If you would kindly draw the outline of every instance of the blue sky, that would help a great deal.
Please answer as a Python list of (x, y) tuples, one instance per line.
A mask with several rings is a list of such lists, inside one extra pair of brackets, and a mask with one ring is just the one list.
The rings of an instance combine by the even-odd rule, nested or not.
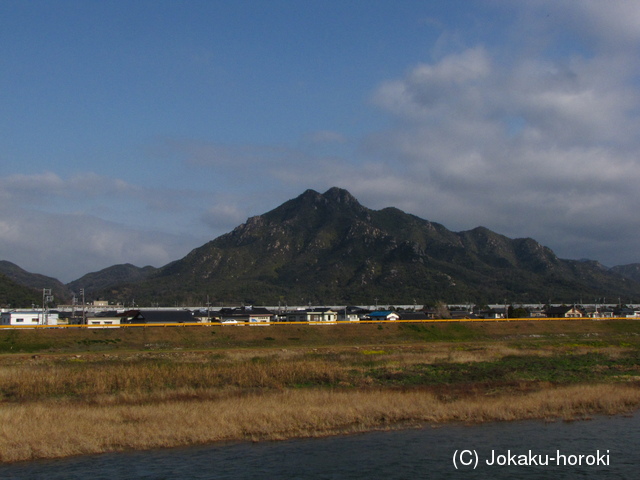
[(593, 258), (607, 265), (640, 262), (639, 200), (640, 5), (635, 2), (586, 0), (466, 1), (54, 1), (3, 0), (0, 7), (0, 257), (31, 271), (68, 281), (117, 263), (161, 266), (310, 188), (323, 192), (333, 186), (345, 187), (365, 206), (376, 209), (393, 206), (460, 232), (481, 225), (511, 237), (533, 237), (564, 258)]

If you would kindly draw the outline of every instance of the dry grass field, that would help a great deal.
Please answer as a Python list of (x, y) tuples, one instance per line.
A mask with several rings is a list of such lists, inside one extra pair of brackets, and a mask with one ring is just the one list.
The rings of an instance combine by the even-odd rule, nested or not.
[(524, 419), (580, 419), (596, 414), (618, 414), (636, 410), (640, 405), (640, 321), (537, 322), (315, 326), (141, 328), (116, 330), (0, 330), (0, 461), (6, 462), (123, 450), (179, 446), (219, 441), (273, 439), (324, 435), (447, 422), (479, 422)]

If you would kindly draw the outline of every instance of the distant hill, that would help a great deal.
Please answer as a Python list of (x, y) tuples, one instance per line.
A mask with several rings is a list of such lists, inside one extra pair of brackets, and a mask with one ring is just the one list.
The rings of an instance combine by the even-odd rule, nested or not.
[(12, 280), (15, 284), (31, 288), (39, 292), (39, 300), (35, 303), (42, 304), (42, 288), (51, 289), (54, 296), (54, 303), (68, 303), (72, 295), (66, 285), (54, 278), (39, 274), (28, 272), (16, 265), (8, 261), (0, 261), (0, 274), (5, 275), (8, 279)]
[(213, 303), (236, 302), (272, 304), (279, 302), (291, 304), (372, 303), (432, 303), (439, 300), (450, 302), (571, 302), (612, 295), (640, 297), (640, 283), (592, 261), (561, 260), (548, 248), (529, 238), (511, 239), (483, 227), (463, 232), (453, 232), (440, 225), (392, 208), (376, 211), (364, 207), (346, 190), (332, 188), (323, 194), (309, 190), (269, 212), (249, 219), (246, 223), (194, 250), (185, 257), (160, 268), (144, 280), (112, 287), (102, 293), (113, 300), (144, 302), (171, 305), (175, 302), (203, 303), (208, 295)]
[(612, 271), (625, 277), (635, 281), (640, 282), (640, 263), (629, 264), (625, 265), (615, 266), (611, 268)]
[(115, 285), (119, 285), (127, 283), (134, 283), (142, 281), (152, 275), (157, 269), (151, 266), (140, 267), (130, 264), (122, 264), (109, 267), (96, 272), (89, 273), (80, 278), (66, 285), (73, 291), (78, 292), (84, 288), (85, 292), (85, 298), (92, 296), (99, 292)]
[(39, 306), (42, 302), (42, 292), (31, 288), (20, 285), (5, 275), (0, 272), (0, 307), (5, 308), (28, 307), (34, 304)]

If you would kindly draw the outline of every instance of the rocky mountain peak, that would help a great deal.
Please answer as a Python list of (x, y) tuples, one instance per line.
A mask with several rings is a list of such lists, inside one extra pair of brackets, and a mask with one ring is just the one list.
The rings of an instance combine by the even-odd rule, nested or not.
[(511, 239), (483, 227), (458, 233), (392, 207), (374, 211), (363, 206), (346, 190), (334, 186), (322, 194), (311, 189), (266, 213), (250, 218), (231, 232), (209, 242), (134, 284), (110, 287), (107, 293), (120, 299), (132, 297), (153, 301), (160, 296), (170, 303), (184, 297), (199, 298), (213, 294), (218, 301), (268, 304), (276, 299), (301, 303), (370, 303), (374, 297), (400, 303), (447, 301), (488, 301), (505, 298), (521, 302), (543, 299), (562, 300), (583, 296), (619, 294), (637, 295), (640, 285), (592, 263), (560, 260), (551, 250), (530, 239)]
[(351, 195), (347, 190), (337, 187), (332, 187), (321, 196), (330, 201), (345, 204), (354, 205), (360, 205), (356, 198)]

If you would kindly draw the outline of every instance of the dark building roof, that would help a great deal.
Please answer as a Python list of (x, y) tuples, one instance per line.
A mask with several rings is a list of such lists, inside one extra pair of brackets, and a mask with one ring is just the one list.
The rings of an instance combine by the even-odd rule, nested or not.
[(450, 311), (450, 317), (453, 319), (476, 319), (481, 318), (476, 315), (472, 313), (465, 310), (458, 310), (460, 311), (453, 310), (455, 311)]
[(136, 311), (129, 311), (120, 315), (127, 318), (126, 323), (187, 323), (194, 322), (194, 318), (190, 311), (182, 310), (168, 311), (162, 310), (140, 310)]
[(216, 316), (228, 318), (232, 317), (245, 318), (249, 317), (253, 315), (268, 316), (272, 316), (276, 314), (267, 309), (263, 307), (238, 307), (232, 308), (226, 307), (228, 308), (223, 308), (218, 312)]
[(433, 315), (428, 314), (424, 312), (409, 312), (407, 313), (401, 313), (400, 316), (400, 320), (425, 320), (432, 319)]
[[(366, 314), (371, 313), (371, 310), (364, 308), (356, 306), (348, 306), (347, 309), (348, 314), (358, 314), (362, 315)], [(340, 309), (341, 312), (345, 309)]]
[(572, 306), (551, 306), (546, 309), (545, 313), (546, 313), (548, 317), (563, 317), (567, 312), (573, 308)]

